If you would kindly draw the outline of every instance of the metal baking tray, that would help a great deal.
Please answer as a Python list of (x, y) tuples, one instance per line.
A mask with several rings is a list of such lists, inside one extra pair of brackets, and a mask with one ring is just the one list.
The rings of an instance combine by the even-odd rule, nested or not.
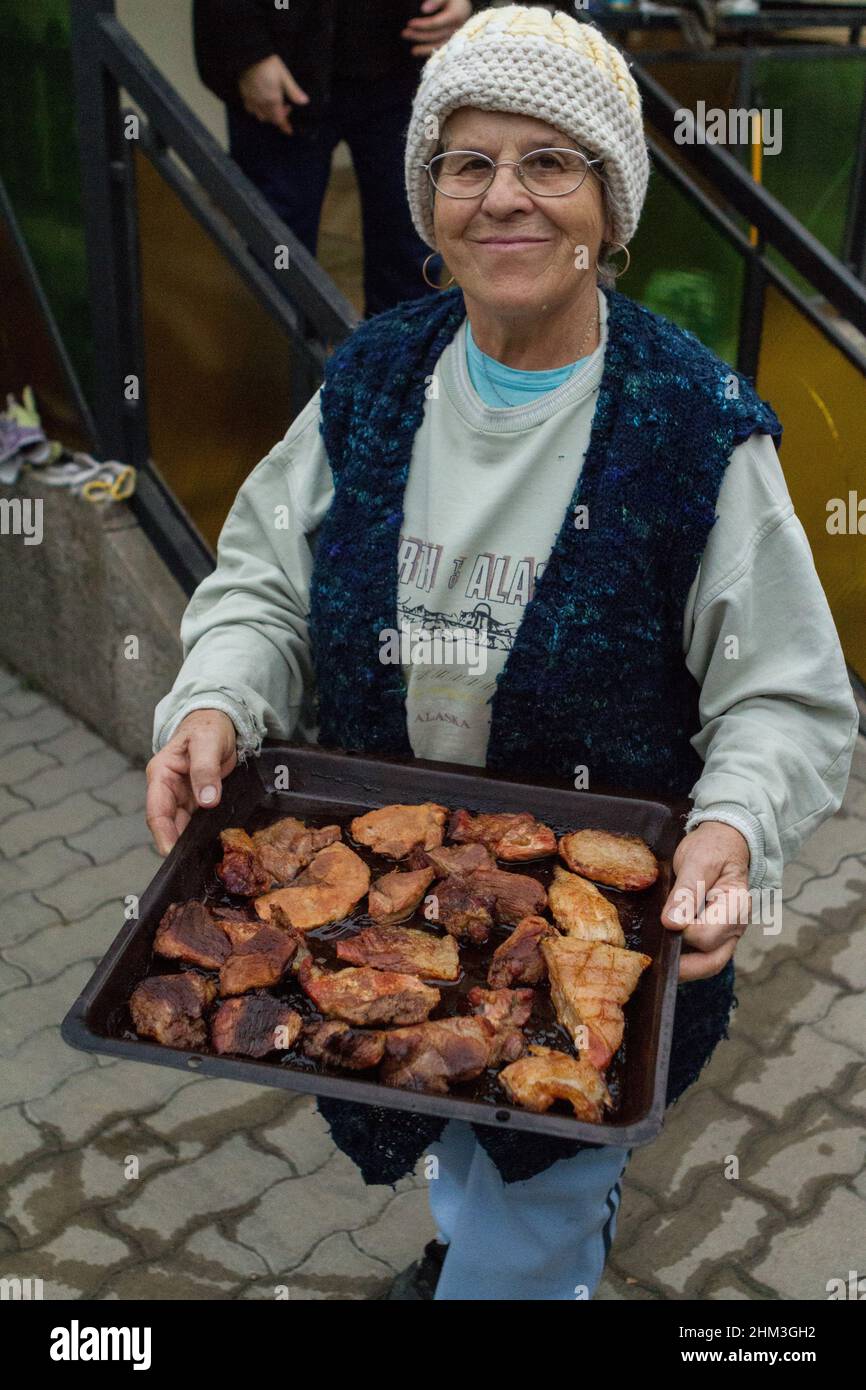
[[(140, 899), (138, 919), (126, 922), (62, 1024), (62, 1038), (75, 1048), (281, 1088), (593, 1143), (631, 1147), (652, 1141), (662, 1126), (675, 1004), (681, 936), (662, 927), (659, 914), (672, 882), (671, 858), (681, 836), (688, 804), (579, 790), (549, 781), (502, 779), (482, 769), (434, 762), (382, 760), (267, 742), (260, 757), (238, 766), (225, 781), (218, 808), (198, 811)], [(638, 835), (649, 844), (663, 865), (658, 883), (641, 894), (603, 890), (619, 908), (628, 945), (653, 957), (628, 1005), (624, 1040), (606, 1075), (616, 1106), (599, 1125), (577, 1121), (562, 1103), (546, 1114), (533, 1114), (510, 1103), (492, 1071), (441, 1096), (386, 1086), (361, 1074), (326, 1070), (295, 1049), (269, 1060), (174, 1049), (136, 1036), (126, 1003), (134, 987), (149, 974), (175, 971), (179, 965), (153, 956), (152, 945), (157, 925), (170, 903), (198, 897), (230, 902), (214, 872), (221, 854), (218, 833), (229, 825), (252, 829), (288, 814), (322, 824), (341, 822), (385, 804), (429, 801), (472, 811), (529, 811), (559, 834), (584, 827)], [(433, 1017), (461, 1012), (460, 997), (474, 984), (483, 984), (490, 951), (504, 936), (497, 931), (485, 949), (461, 947), (462, 980), (441, 986), (442, 1000)], [(527, 1040), (570, 1049), (568, 1036), (556, 1023), (546, 986), (540, 986)], [(335, 961), (333, 942), (369, 922), (361, 903), (348, 921), (307, 934), (316, 957), (327, 964)], [(284, 998), (307, 1019), (319, 1017), (291, 974), (270, 992)], [(509, 866), (549, 884), (554, 859)], [(376, 875), (395, 865), (360, 849)]]

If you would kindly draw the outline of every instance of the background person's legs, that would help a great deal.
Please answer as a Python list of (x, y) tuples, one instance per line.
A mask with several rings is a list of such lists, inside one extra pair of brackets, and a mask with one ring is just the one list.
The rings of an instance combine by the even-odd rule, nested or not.
[(271, 124), (260, 122), (240, 108), (227, 108), (230, 152), (243, 171), (312, 254), (316, 254), (320, 217), (329, 179), (333, 152), (340, 137), (330, 106), (308, 130), (295, 129), (294, 135), (287, 135)]
[(405, 186), (404, 165), (406, 130), (410, 119), (413, 87), (389, 79), (334, 87), (334, 103), (340, 114), (341, 133), (349, 146), (360, 192), (364, 245), (365, 310), (367, 318), (407, 299), (416, 298), (431, 292), (422, 277), (421, 268), (430, 250), (417, 234), (411, 220)]
[(480, 1301), (563, 1300), (594, 1296), (616, 1230), (616, 1219), (621, 1197), (620, 1180), (631, 1151), (610, 1146), (584, 1150), (571, 1159), (561, 1160), (526, 1182), (505, 1184), (468, 1125), (449, 1123), (440, 1141), (429, 1150), (439, 1159), (439, 1178), (430, 1182), (430, 1204), (439, 1237), (449, 1245), (435, 1295), (436, 1300)]

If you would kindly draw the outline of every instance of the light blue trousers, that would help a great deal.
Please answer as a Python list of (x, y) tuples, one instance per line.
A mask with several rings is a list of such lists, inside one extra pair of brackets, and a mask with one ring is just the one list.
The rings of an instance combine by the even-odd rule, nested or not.
[(607, 1145), (585, 1150), (570, 1159), (560, 1160), (527, 1181), (506, 1184), (467, 1123), (451, 1120), (430, 1152), (438, 1161), (438, 1176), (429, 1178), (430, 1203), (438, 1238), (449, 1246), (435, 1295), (436, 1300), (485, 1301), (568, 1300), (592, 1298), (599, 1283), (614, 1234), (621, 1196), (620, 1179), (632, 1151)]

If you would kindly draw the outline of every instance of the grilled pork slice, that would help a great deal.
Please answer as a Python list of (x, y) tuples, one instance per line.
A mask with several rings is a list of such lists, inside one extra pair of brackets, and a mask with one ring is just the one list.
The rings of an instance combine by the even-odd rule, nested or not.
[(450, 1083), (469, 1080), (477, 1076), (488, 1066), (496, 1035), (492, 1024), (482, 1017), (454, 1017), (411, 1027), (392, 1030), (386, 1036), (385, 1054), (380, 1071), (380, 1078), (386, 1085), (442, 1094), (447, 1093)]
[(408, 919), (418, 906), (434, 876), (433, 867), (426, 867), (407, 872), (393, 870), (373, 882), (370, 888), (368, 900), (368, 912), (375, 922), (381, 924), (391, 924)]
[(257, 896), (275, 884), (284, 884), (293, 880), (300, 869), (307, 865), (318, 851), (340, 839), (340, 829), (337, 825), (320, 828), (308, 828), (301, 820), (287, 816), (250, 835), (240, 828), (230, 828), (222, 832), (220, 837), (224, 852), (222, 861), (217, 867), (217, 873), (230, 892), (245, 896)]
[(219, 906), (211, 909), (215, 918), (225, 932), (231, 944), (233, 950), (254, 935), (261, 929), (262, 922), (258, 917), (250, 916), (248, 908), (236, 908)]
[(370, 967), (348, 968), (338, 971), (323, 970), (309, 957), (301, 961), (297, 974), (301, 986), (322, 1013), (362, 1027), (395, 1024), (410, 1024), (424, 1021), (440, 1000), (440, 992), (407, 973), (377, 970)]
[(487, 1019), (495, 1028), (495, 1036), (488, 1065), (496, 1065), (502, 1062), (512, 1062), (524, 1054), (526, 1048), (526, 1041), (521, 1030), (530, 1018), (534, 1001), (534, 990), (525, 988), (514, 990), (507, 988), (488, 990), (478, 987), (472, 987), (467, 996), (473, 1014)]
[(585, 940), (599, 940), (624, 948), (626, 943), (616, 908), (592, 883), (576, 874), (570, 873), (557, 864), (554, 868), (554, 880), (548, 890), (548, 902), (556, 923), (565, 934)]
[(449, 876), (437, 884), (425, 913), (427, 919), (443, 926), (450, 935), (460, 941), (482, 944), (486, 941), (494, 921), (495, 898), (492, 893), (471, 887), (469, 880), (459, 876)]
[(291, 1048), (301, 1032), (302, 1020), (299, 1014), (283, 1003), (269, 995), (254, 995), (243, 998), (230, 998), (220, 1003), (211, 1022), (211, 1040), (214, 1050), (219, 1053), (233, 1053), (261, 1058), (274, 1050), (285, 1050)]
[(641, 838), (595, 830), (582, 830), (563, 836), (559, 842), (560, 855), (571, 870), (585, 877), (611, 887), (623, 890), (636, 891), (650, 887), (657, 880), (660, 870), (658, 862), (647, 844)]
[(548, 965), (552, 998), (558, 1019), (568, 1032), (579, 1051), (587, 1054), (588, 1060), (601, 1071), (607, 1067), (621, 1043), (624, 1029), (624, 1015), (621, 1007), (631, 996), (643, 971), (651, 964), (651, 957), (639, 952), (624, 950), (600, 941), (588, 942), (572, 937), (546, 939), (541, 947)]
[(193, 971), (188, 971), (175, 975), (152, 976), (141, 982), (133, 992), (129, 1002), (131, 1017), (137, 1033), (170, 1047), (198, 1049), (206, 1045), (207, 1033), (203, 1012), (216, 996), (216, 983)]
[(278, 983), (298, 949), (299, 939), (295, 934), (271, 925), (261, 926), (253, 936), (239, 944), (225, 962), (220, 971), (219, 992), (221, 996), (239, 995), (256, 988), (264, 988)]
[(556, 838), (552, 830), (540, 823), (529, 813), (506, 813), (471, 815), (467, 810), (459, 810), (451, 816), (448, 829), (448, 838), (458, 843), (480, 842), (486, 846), (497, 859), (515, 862), (540, 858), (555, 854), (557, 846)]
[(254, 896), (263, 892), (271, 886), (272, 880), (271, 874), (261, 864), (252, 839), (242, 828), (228, 828), (220, 832), (223, 856), (215, 871), (230, 893), (245, 896)]
[(488, 972), (488, 984), (493, 988), (507, 988), (516, 984), (531, 985), (539, 983), (547, 978), (547, 967), (540, 948), (541, 942), (546, 936), (555, 935), (555, 929), (546, 919), (536, 915), (530, 915), (522, 919), (503, 943), (494, 950)]
[(223, 927), (204, 903), (193, 901), (171, 904), (163, 915), (154, 937), (154, 949), (157, 954), (170, 959), (175, 959), (209, 970), (218, 970), (231, 951), (231, 943)]
[(256, 898), (255, 907), (259, 918), (269, 921), (274, 903), (280, 907), (291, 926), (301, 931), (307, 931), (346, 918), (369, 889), (370, 872), (363, 860), (342, 842), (336, 842), (319, 851), (308, 866), (291, 885)]
[(271, 874), (273, 883), (285, 884), (293, 880), (300, 869), (308, 865), (318, 851), (339, 840), (341, 835), (340, 826), (334, 825), (319, 828), (307, 827), (303, 821), (287, 816), (252, 834), (252, 840), (263, 868)]
[(365, 1070), (378, 1065), (384, 1054), (386, 1033), (382, 1031), (359, 1029), (339, 1020), (330, 1020), (307, 1026), (303, 1047), (306, 1056), (331, 1066), (353, 1070)]
[(350, 824), (350, 833), (355, 840), (388, 858), (400, 861), (417, 848), (427, 850), (442, 844), (447, 808), (435, 803), (423, 803), (418, 805), (393, 804), (365, 814), (352, 820)]
[(546, 1111), (560, 1098), (570, 1104), (577, 1119), (592, 1123), (601, 1123), (604, 1107), (611, 1107), (612, 1101), (600, 1072), (587, 1059), (578, 1060), (562, 1052), (537, 1045), (531, 1045), (527, 1056), (504, 1068), (498, 1076), (510, 1099), (529, 1110), (540, 1113)]
[(377, 926), (363, 929), (352, 937), (340, 940), (335, 948), (338, 959), (357, 966), (369, 966), (381, 970), (400, 971), (427, 979), (456, 980), (460, 973), (458, 950), (452, 936), (440, 937), (426, 931), (400, 926)]
[(433, 866), (437, 877), (468, 874), (477, 869), (495, 867), (495, 859), (486, 846), (480, 843), (470, 843), (458, 845), (437, 847), (427, 851), (421, 850), (414, 851), (409, 861), (412, 867), (420, 867), (422, 862)]
[(500, 924), (516, 925), (526, 916), (539, 914), (547, 904), (547, 895), (543, 886), (536, 880), (528, 876), (495, 868), (478, 870), (467, 876), (466, 881), (472, 892), (491, 893), (495, 900), (495, 919)]

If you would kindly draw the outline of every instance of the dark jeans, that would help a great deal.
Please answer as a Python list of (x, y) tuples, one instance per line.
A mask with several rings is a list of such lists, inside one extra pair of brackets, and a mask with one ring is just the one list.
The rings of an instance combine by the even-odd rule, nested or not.
[(341, 138), (347, 140), (359, 187), (362, 213), (365, 307), (368, 317), (405, 300), (430, 293), (421, 276), (421, 267), (430, 250), (414, 231), (409, 212), (403, 173), (405, 137), (411, 111), (412, 88), (403, 80), (388, 79), (335, 84), (330, 102), (317, 108), (295, 109), (292, 116), (294, 134), (289, 137), (272, 125), (260, 122), (240, 108), (227, 108), (231, 155), (304, 245), (315, 255), (322, 205), (329, 178), (333, 150)]

